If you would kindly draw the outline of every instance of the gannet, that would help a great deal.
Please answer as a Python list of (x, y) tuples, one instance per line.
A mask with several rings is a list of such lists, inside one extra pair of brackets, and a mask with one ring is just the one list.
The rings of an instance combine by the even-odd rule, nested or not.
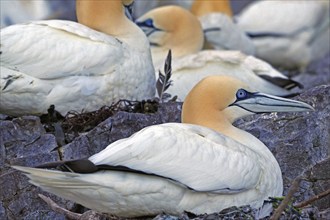
[(61, 20), (38, 21), (10, 26), (1, 30), (1, 80), (0, 88), (1, 92), (0, 113), (17, 116), (27, 114), (38, 114), (46, 113), (49, 106), (54, 104), (57, 111), (64, 115), (70, 110), (83, 111), (93, 111), (104, 105), (109, 105), (113, 102), (122, 99), (139, 100), (153, 98), (155, 90), (155, 77), (148, 40), (143, 32), (125, 16), (123, 4), (127, 5), (133, 1), (127, 0), (121, 0), (105, 1), (95, 0), (91, 1), (77, 0), (77, 15), (79, 23)]
[(227, 50), (238, 50), (246, 54), (254, 55), (254, 47), (253, 43), (249, 37), (233, 22), (232, 17), (233, 14), (229, 0), (213, 1), (205, 1), (195, 0), (191, 8), (191, 12), (198, 17), (201, 23), (204, 32), (205, 38), (204, 48), (208, 49)]
[(195, 84), (205, 76), (215, 74), (229, 74), (242, 80), (251, 85), (259, 91), (282, 96), (290, 94), (290, 92), (272, 83), (277, 83), (284, 87), (286, 86), (291, 87), (297, 84), (273, 68), (267, 63), (252, 56), (247, 56), (237, 51), (225, 51), (207, 50), (201, 51), (203, 43), (203, 32), (200, 23), (196, 17), (187, 10), (177, 6), (164, 6), (152, 10), (135, 21), (145, 32), (150, 42), (152, 57), (156, 71), (162, 68), (168, 50), (171, 49), (173, 58), (172, 67), (172, 75), (173, 85), (167, 90), (171, 95), (177, 95), (180, 100), (184, 100), (185, 97)]
[(295, 68), (303, 69), (312, 61), (321, 58), (330, 51), (330, 11), (329, 6), (330, 2), (326, 0), (311, 1), (305, 0), (292, 0), (288, 1), (259, 1), (252, 4), (242, 11), (237, 18), (237, 23), (252, 39), (256, 49), (256, 56), (261, 58), (269, 62), (274, 65), (290, 69)]
[(31, 183), (47, 191), (76, 202), (96, 211), (104, 213), (109, 213), (122, 217), (134, 217), (154, 215), (164, 212), (168, 214), (178, 215), (185, 211), (199, 214), (217, 212), (227, 207), (234, 206), (250, 205), (254, 208), (259, 208), (269, 196), (281, 196), (283, 189), (281, 170), (275, 158), (266, 146), (254, 136), (231, 125), (236, 119), (256, 113), (275, 112), (309, 111), (313, 109), (310, 105), (297, 101), (291, 100), (256, 92), (237, 79), (226, 76), (208, 76), (194, 87), (185, 100), (182, 111), (182, 123), (168, 123), (147, 127), (128, 138), (117, 141), (111, 144), (104, 150), (86, 159), (67, 162), (61, 167), (68, 167), (69, 172), (14, 166), (14, 168), (24, 172), (29, 178)]

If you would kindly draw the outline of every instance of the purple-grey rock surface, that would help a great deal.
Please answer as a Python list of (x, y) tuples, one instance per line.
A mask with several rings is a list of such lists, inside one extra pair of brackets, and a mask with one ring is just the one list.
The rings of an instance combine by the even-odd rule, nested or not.
[[(169, 102), (161, 105), (156, 113), (150, 114), (119, 112), (104, 121), (90, 131), (77, 137), (74, 141), (62, 147), (58, 146), (55, 137), (51, 134), (46, 132), (38, 117), (32, 116), (26, 116), (7, 120), (4, 115), (0, 115), (0, 183), (1, 187), (0, 194), (0, 219), (66, 219), (63, 215), (54, 212), (38, 196), (38, 192), (50, 197), (61, 206), (69, 210), (80, 211), (80, 207), (73, 203), (44, 192), (28, 183), (27, 178), (20, 173), (10, 168), (10, 165), (34, 166), (48, 162), (86, 157), (98, 152), (114, 141), (129, 136), (144, 127), (155, 124), (180, 121), (181, 103)], [(237, 121), (237, 126), (252, 133), (268, 146), (280, 164), (283, 173), (284, 185), (284, 194), (286, 194), (294, 178), (313, 166), (315, 166), (307, 172), (308, 178), (302, 181), (299, 188), (294, 197), (298, 203), (330, 188), (329, 160), (330, 132), (330, 87), (329, 82), (330, 72), (329, 55), (318, 62), (314, 68), (313, 74), (307, 72), (300, 76), (304, 84), (309, 83), (308, 89), (294, 99), (305, 101), (315, 108), (315, 112), (297, 113), (277, 113), (256, 115)], [(314, 213), (318, 219), (329, 219), (330, 196), (313, 202), (313, 207), (306, 209)], [(208, 218), (216, 218), (220, 215), (214, 214)]]

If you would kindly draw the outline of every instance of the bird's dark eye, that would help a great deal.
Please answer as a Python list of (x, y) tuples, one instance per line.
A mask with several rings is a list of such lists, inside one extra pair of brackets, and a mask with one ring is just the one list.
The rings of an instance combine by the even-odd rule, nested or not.
[(247, 92), (243, 89), (239, 89), (236, 94), (237, 99), (243, 99), (247, 97)]

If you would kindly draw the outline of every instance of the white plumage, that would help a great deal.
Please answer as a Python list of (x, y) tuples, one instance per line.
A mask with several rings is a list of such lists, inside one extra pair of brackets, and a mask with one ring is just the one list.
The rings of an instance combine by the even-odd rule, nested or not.
[(255, 51), (253, 43), (249, 37), (233, 22), (231, 18), (224, 14), (220, 13), (210, 13), (199, 17), (204, 33), (205, 37), (209, 47), (213, 49), (220, 50), (237, 50), (249, 55), (254, 55), (254, 51)]
[(3, 0), (1, 1), (0, 2), (0, 24), (1, 28), (5, 27), (6, 26), (27, 21), (34, 20), (44, 19), (51, 14), (51, 11), (46, 0), (40, 0), (36, 1), (32, 0)]
[(167, 92), (173, 95), (177, 95), (178, 99), (183, 101), (184, 99), (195, 84), (205, 77), (211, 75), (228, 75), (237, 78), (246, 83), (253, 86), (257, 91), (261, 91), (270, 94), (274, 94), (280, 96), (285, 96), (291, 93), (289, 91), (274, 84), (259, 76), (269, 76), (267, 77), (287, 80), (288, 78), (273, 68), (272, 66), (265, 62), (252, 56), (248, 56), (238, 51), (225, 51), (205, 50), (194, 54), (188, 55), (173, 61), (172, 70), (172, 75), (171, 79), (173, 80), (172, 86), (168, 88)]
[(320, 58), (330, 51), (330, 17), (329, 0), (323, 0), (311, 1), (307, 0), (292, 0), (288, 1), (259, 1), (252, 4), (241, 12), (237, 19), (239, 26), (251, 36), (256, 49), (256, 56), (261, 58), (269, 62), (274, 65), (289, 68), (304, 68), (312, 61)]
[(65, 114), (71, 110), (82, 111), (80, 110), (91, 111), (121, 99), (139, 100), (152, 98), (154, 94), (155, 79), (148, 42), (141, 30), (125, 18), (126, 23), (122, 22), (122, 27), (118, 26), (117, 30), (123, 29), (128, 30), (121, 35), (112, 36), (92, 29), (82, 24), (69, 21), (54, 20), (33, 22), (10, 26), (1, 30), (1, 95), (0, 112), (11, 115), (40, 114), (47, 112), (48, 107), (53, 104), (60, 113)]

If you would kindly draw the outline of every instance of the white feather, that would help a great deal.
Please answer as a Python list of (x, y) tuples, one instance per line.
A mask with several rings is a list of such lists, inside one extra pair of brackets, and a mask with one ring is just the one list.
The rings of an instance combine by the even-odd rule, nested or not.
[[(212, 130), (199, 126), (179, 124), (164, 124), (166, 125), (153, 126), (139, 132), (130, 138), (111, 145), (105, 150), (91, 157), (90, 160), (97, 165), (101, 164), (122, 165), (149, 173), (151, 173), (170, 178), (190, 187), (197, 191), (243, 191), (251, 188), (256, 185), (261, 171), (258, 165), (258, 156), (253, 152), (234, 140), (225, 137)], [(149, 140), (158, 140), (156, 145)], [(241, 172), (233, 172), (239, 168)], [(203, 148), (199, 147), (203, 145)], [(154, 153), (162, 152), (158, 154)]]
[[(210, 13), (199, 18), (203, 29), (205, 37), (208, 43), (217, 50), (237, 50), (249, 55), (254, 55), (254, 47), (253, 43), (250, 38), (246, 36), (246, 35), (227, 15), (220, 13)], [(214, 31), (206, 31), (212, 29)]]
[(269, 33), (283, 35), (280, 37), (271, 37), (273, 36), (252, 38), (254, 44), (256, 48), (256, 56), (261, 58), (269, 62), (274, 65), (281, 66), (288, 68), (306, 67), (312, 61), (320, 58), (330, 51), (330, 26), (329, 1), (325, 0), (312, 1), (291, 0), (289, 1), (259, 1), (252, 4), (240, 13), (237, 19), (239, 27), (248, 33), (259, 34)]

